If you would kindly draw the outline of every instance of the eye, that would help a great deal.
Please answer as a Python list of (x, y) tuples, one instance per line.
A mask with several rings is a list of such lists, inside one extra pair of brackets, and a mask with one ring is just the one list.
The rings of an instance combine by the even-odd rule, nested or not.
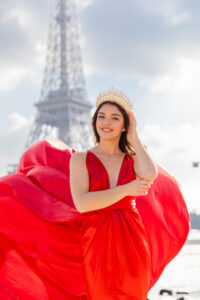
[(115, 117), (112, 119), (118, 120), (119, 120), (119, 119)]
[(105, 118), (102, 116), (98, 116), (98, 118)]

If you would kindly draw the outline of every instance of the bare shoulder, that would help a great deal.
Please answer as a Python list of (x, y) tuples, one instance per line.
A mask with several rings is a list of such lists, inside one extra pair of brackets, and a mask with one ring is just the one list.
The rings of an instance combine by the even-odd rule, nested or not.
[(76, 160), (84, 160), (86, 158), (86, 154), (88, 153), (84, 152), (78, 152), (78, 151), (74, 153), (71, 157), (71, 159)]
[(84, 152), (76, 152), (71, 156), (70, 163), (70, 167), (81, 167), (85, 165), (86, 158), (86, 154), (88, 153)]

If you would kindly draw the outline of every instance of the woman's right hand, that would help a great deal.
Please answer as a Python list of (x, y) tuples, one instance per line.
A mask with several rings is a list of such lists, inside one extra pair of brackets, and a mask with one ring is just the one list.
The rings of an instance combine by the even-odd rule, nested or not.
[(153, 180), (152, 180), (137, 179), (130, 182), (125, 185), (127, 190), (127, 194), (131, 196), (131, 195), (134, 196), (146, 195), (148, 194), (148, 190), (153, 182)]

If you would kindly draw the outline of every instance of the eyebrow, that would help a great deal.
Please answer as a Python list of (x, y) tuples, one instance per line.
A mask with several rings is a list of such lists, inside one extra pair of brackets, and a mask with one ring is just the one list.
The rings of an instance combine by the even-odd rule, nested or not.
[[(112, 115), (121, 116), (121, 115), (117, 113), (113, 113)], [(104, 112), (100, 112), (97, 114), (106, 114)]]

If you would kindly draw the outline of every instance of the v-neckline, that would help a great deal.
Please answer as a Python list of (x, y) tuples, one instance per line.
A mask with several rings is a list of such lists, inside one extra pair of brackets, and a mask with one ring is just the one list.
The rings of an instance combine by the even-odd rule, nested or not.
[[(107, 170), (105, 166), (101, 160), (100, 160), (96, 154), (89, 150), (86, 151), (89, 152), (93, 154), (95, 158), (99, 161), (105, 172), (107, 176), (109, 188), (111, 188), (110, 181), (109, 175)], [(128, 155), (126, 154), (125, 154), (122, 161), (121, 166), (119, 171), (116, 185), (113, 187), (112, 188), (114, 188), (118, 186), (119, 184), (120, 176), (122, 171), (123, 163), (124, 165), (125, 157)]]

